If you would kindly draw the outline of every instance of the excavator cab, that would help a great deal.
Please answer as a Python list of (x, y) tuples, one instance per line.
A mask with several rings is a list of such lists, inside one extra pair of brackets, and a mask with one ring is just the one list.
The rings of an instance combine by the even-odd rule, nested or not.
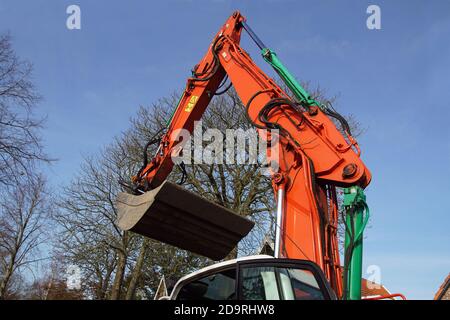
[(172, 290), (170, 297), (165, 297), (161, 299), (182, 300), (199, 300), (203, 301), (214, 300), (331, 300), (336, 299), (334, 292), (330, 287), (321, 269), (313, 262), (304, 260), (288, 259), (277, 259), (264, 255), (241, 258), (213, 265), (200, 270), (180, 279)]

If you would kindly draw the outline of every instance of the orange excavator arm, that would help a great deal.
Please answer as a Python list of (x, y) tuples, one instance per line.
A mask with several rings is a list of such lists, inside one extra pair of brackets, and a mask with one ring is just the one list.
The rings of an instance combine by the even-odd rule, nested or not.
[(133, 179), (134, 183), (144, 192), (160, 186), (171, 172), (173, 167), (172, 155), (180, 153), (180, 142), (172, 135), (177, 129), (186, 129), (192, 133), (194, 126), (194, 122), (200, 119), (224, 78), (227, 75), (244, 105), (249, 119), (256, 127), (261, 135), (265, 128), (279, 136), (279, 154), (277, 159), (268, 154), (272, 161), (277, 161), (277, 170), (272, 172), (273, 187), (277, 198), (277, 238), (275, 250), (277, 257), (305, 259), (315, 262), (324, 272), (339, 297), (342, 293), (342, 276), (339, 258), (337, 230), (338, 218), (336, 187), (358, 185), (364, 188), (370, 182), (371, 174), (360, 158), (356, 143), (350, 135), (346, 138), (337, 128), (331, 119), (317, 106), (305, 107), (297, 103), (257, 66), (239, 44), (245, 18), (239, 12), (235, 12), (225, 23), (215, 37), (207, 53), (193, 71), (193, 76), (188, 79), (186, 87), (165, 134), (162, 138), (157, 153), (153, 159), (143, 167)]

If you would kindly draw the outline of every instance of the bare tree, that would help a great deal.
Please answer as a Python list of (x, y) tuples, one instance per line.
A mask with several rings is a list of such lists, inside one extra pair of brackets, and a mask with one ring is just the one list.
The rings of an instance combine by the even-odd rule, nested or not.
[(127, 179), (138, 170), (141, 163), (134, 160), (132, 154), (138, 152), (136, 146), (125, 136), (113, 143), (96, 156), (86, 158), (77, 177), (64, 189), (63, 195), (59, 202), (59, 209), (55, 218), (62, 230), (57, 242), (58, 251), (64, 256), (67, 263), (78, 265), (83, 271), (83, 282), (85, 289), (92, 297), (102, 299), (130, 299), (135, 297), (137, 286), (140, 282), (144, 262), (148, 260), (148, 255), (149, 246), (155, 243), (144, 239), (140, 236), (132, 233), (120, 230), (115, 224), (117, 213), (115, 201), (117, 195), (123, 188), (119, 182)]
[(0, 194), (1, 198), (0, 203), (0, 298), (14, 297), (13, 290), (18, 292), (22, 289), (24, 283), (21, 272), (25, 267), (30, 268), (33, 261), (38, 259), (36, 255), (37, 249), (44, 239), (42, 232), (43, 226), (51, 208), (51, 199), (47, 193), (45, 180), (42, 175), (36, 173), (37, 163), (47, 163), (52, 160), (44, 153), (40, 133), (44, 120), (34, 115), (35, 106), (41, 99), (32, 81), (32, 73), (33, 69), (31, 63), (19, 59), (13, 50), (9, 34), (2, 34), (0, 38)]
[[(94, 268), (93, 263), (97, 263), (99, 259), (89, 260), (97, 254), (110, 256), (112, 251), (114, 260), (107, 259), (102, 261), (109, 262), (109, 266), (102, 266), (103, 271), (97, 276), (103, 281), (112, 279), (112, 283), (105, 284), (110, 291), (109, 298), (114, 300), (120, 298), (122, 288), (122, 284), (127, 262), (128, 252), (133, 241), (134, 235), (119, 229), (115, 224), (116, 215), (115, 196), (120, 190), (118, 171), (124, 169), (122, 165), (114, 162), (112, 149), (108, 148), (97, 158), (87, 158), (81, 168), (80, 173), (70, 185), (64, 189), (64, 197), (59, 204), (61, 211), (55, 216), (63, 230), (59, 243), (66, 255), (72, 255), (73, 263), (82, 265), (86, 271), (90, 268)], [(114, 263), (114, 272), (111, 271), (111, 263)], [(80, 256), (81, 251), (85, 253)]]
[(42, 127), (43, 120), (34, 116), (33, 111), (36, 104), (41, 98), (35, 89), (32, 79), (32, 65), (28, 62), (20, 60), (16, 55), (11, 45), (11, 39), (8, 33), (7, 35), (0, 35), (0, 184), (7, 185), (11, 185), (15, 184), (19, 176), (27, 175), (33, 168), (36, 161), (40, 161), (49, 162), (50, 160), (43, 150), (43, 146), (39, 132)]
[(29, 281), (24, 289), (23, 287), (21, 298), (31, 300), (80, 300), (84, 298), (83, 291), (77, 287), (75, 282), (71, 282), (67, 272), (63, 257), (56, 254), (43, 264), (44, 271), (30, 282)]
[(67, 217), (60, 216), (57, 221), (64, 225), (61, 232), (56, 239), (55, 250), (60, 258), (62, 265), (64, 265), (66, 270), (72, 265), (80, 268), (81, 274), (81, 289), (85, 297), (100, 300), (110, 299), (111, 285), (117, 265), (117, 251), (112, 249), (108, 244), (104, 242), (104, 238), (97, 236), (93, 236), (89, 232), (83, 233), (83, 227), (77, 225)]
[(47, 218), (52, 210), (52, 206), (46, 186), (45, 179), (41, 176), (36, 176), (13, 187), (4, 190), (1, 195), (0, 208), (0, 299), (5, 298), (12, 285), (12, 281), (21, 269), (27, 267), (38, 260), (36, 256), (39, 246), (47, 239), (44, 232), (46, 228)]

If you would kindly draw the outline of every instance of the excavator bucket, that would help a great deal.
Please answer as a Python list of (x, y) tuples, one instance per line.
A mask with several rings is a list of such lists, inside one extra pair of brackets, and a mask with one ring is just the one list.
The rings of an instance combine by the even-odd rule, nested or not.
[(205, 199), (166, 180), (162, 185), (155, 189), (138, 196), (120, 192), (117, 199), (118, 217), (116, 223), (123, 230), (128, 230), (159, 241), (205, 256), (214, 260), (220, 260), (226, 257), (243, 237), (247, 235), (254, 225), (252, 221), (238, 215), (230, 210)]

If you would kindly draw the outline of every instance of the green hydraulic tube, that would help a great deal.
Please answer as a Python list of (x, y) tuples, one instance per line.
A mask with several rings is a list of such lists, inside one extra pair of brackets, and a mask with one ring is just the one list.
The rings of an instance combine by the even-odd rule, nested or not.
[(363, 233), (370, 216), (369, 209), (366, 202), (366, 198), (363, 189), (357, 186), (352, 186), (352, 187), (344, 189), (344, 207), (346, 214), (345, 254), (344, 273), (344, 299), (351, 300), (361, 300), (361, 295), (362, 266), (363, 258)]
[(180, 97), (177, 104), (176, 108), (173, 110), (171, 115), (167, 121), (166, 124), (167, 129), (170, 125), (176, 112), (177, 111), (182, 99), (183, 99), (184, 95), (184, 92)]

